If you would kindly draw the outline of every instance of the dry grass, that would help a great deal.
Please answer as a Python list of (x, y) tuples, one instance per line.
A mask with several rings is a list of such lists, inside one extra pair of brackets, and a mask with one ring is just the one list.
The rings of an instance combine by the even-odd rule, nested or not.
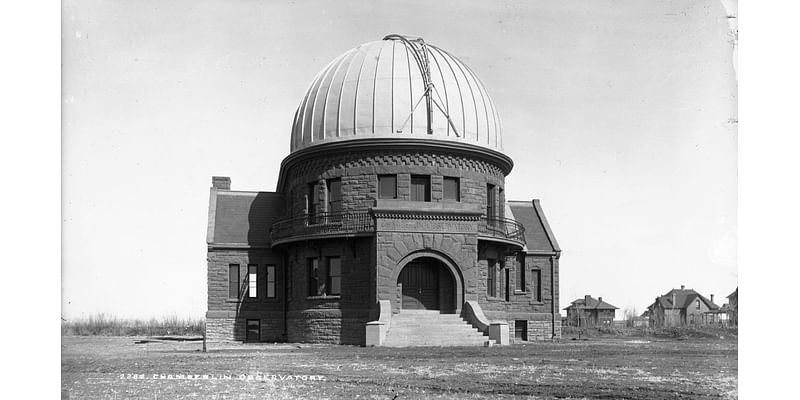
[(101, 313), (87, 317), (62, 321), (61, 328), (61, 334), (67, 336), (163, 336), (167, 335), (174, 336), (198, 336), (203, 335), (205, 323), (204, 319), (180, 318), (176, 316), (171, 316), (159, 318), (152, 318), (148, 320), (119, 318)]

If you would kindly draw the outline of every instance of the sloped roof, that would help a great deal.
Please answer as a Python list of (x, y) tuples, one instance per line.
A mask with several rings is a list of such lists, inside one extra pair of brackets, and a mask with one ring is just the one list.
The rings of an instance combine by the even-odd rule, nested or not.
[[(698, 298), (705, 303), (709, 310), (715, 310), (719, 308), (718, 306), (697, 292), (692, 289), (672, 289), (667, 293), (657, 298), (657, 302), (664, 308), (675, 308), (684, 309), (692, 305)], [(673, 292), (675, 295), (675, 306), (672, 302), (672, 298)]]
[(734, 292), (727, 296), (725, 297), (728, 298), (737, 297), (738, 299), (738, 287), (737, 287)]
[(525, 226), (526, 252), (531, 253), (543, 252), (547, 253), (560, 252), (561, 250), (552, 232), (545, 216), (542, 210), (538, 198), (531, 201), (507, 201), (507, 207), (511, 212), (511, 217)]
[(574, 307), (580, 307), (584, 309), (618, 309), (618, 307), (614, 306), (609, 303), (594, 298), (590, 296), (585, 296), (584, 298), (580, 298), (573, 301), (569, 307), (564, 308), (565, 310)]
[(272, 224), (278, 220), (284, 218), (284, 200), (282, 194), (273, 192), (256, 192), (220, 190), (211, 188), (209, 211), (209, 223), (207, 241), (209, 245), (259, 246), (260, 247), (267, 246), (269, 231)]

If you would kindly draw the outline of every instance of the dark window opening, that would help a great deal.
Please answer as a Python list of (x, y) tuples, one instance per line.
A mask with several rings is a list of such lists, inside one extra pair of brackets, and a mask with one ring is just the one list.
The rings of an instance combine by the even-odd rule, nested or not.
[(460, 179), (455, 177), (443, 177), (443, 194), (444, 200), (460, 201)]
[(487, 275), (487, 294), (491, 297), (496, 297), (496, 260), (492, 259), (487, 259), (488, 268)]
[(505, 281), (504, 293), (505, 301), (510, 301), (510, 270), (505, 268), (503, 268), (504, 273)]
[(515, 328), (514, 332), (516, 340), (528, 341), (527, 326), (527, 320), (515, 320)]
[(412, 175), (411, 178), (411, 201), (417, 201), (430, 202), (430, 176)]
[(531, 282), (533, 290), (533, 301), (541, 301), (541, 270), (532, 270)]
[(339, 295), (341, 292), (341, 261), (340, 257), (328, 257), (328, 281), (326, 286), (327, 288), (327, 294), (332, 295)]
[(521, 255), (518, 259), (518, 263), (516, 267), (516, 291), (526, 292), (525, 269), (525, 257)]
[(266, 268), (266, 275), (267, 273), (266, 280), (267, 283), (266, 288), (266, 298), (276, 298), (275, 289), (275, 281), (276, 283), (275, 269), (276, 269), (274, 265), (268, 265)]
[(319, 263), (317, 258), (308, 258), (308, 296), (315, 296), (319, 295), (318, 272), (319, 267)]
[(261, 324), (259, 319), (246, 319), (246, 341), (251, 342), (259, 342), (261, 337), (260, 333), (261, 329)]
[(308, 224), (315, 224), (319, 223), (319, 214), (322, 210), (321, 211), (320, 190), (320, 184), (317, 182), (308, 184), (308, 202), (307, 206), (308, 214)]
[(328, 199), (328, 205), (327, 210), (329, 213), (336, 214), (342, 212), (342, 200), (341, 179), (337, 178), (338, 179), (330, 179), (327, 181)]
[(397, 175), (381, 175), (378, 177), (379, 195), (379, 199), (397, 199)]
[(238, 299), (240, 294), (239, 289), (240, 289), (239, 282), (239, 264), (229, 264), (229, 298)]
[(495, 218), (497, 214), (496, 213), (496, 196), (495, 185), (487, 184), (487, 195), (486, 214), (487, 218)]

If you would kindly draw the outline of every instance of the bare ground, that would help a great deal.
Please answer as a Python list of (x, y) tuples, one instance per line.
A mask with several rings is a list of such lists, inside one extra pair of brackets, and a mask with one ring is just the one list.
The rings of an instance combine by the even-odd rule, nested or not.
[(732, 340), (701, 339), (681, 340), (642, 338), (596, 338), (586, 341), (567, 340), (554, 343), (532, 343), (501, 347), (404, 348), (400, 349), (298, 344), (239, 344), (209, 345), (209, 353), (201, 352), (202, 342), (159, 341), (135, 344), (141, 337), (89, 337), (63, 336), (62, 341), (62, 399), (212, 399), (359, 398), (375, 399), (458, 398), (515, 398), (674, 399), (680, 398), (719, 399), (737, 399), (737, 342)]

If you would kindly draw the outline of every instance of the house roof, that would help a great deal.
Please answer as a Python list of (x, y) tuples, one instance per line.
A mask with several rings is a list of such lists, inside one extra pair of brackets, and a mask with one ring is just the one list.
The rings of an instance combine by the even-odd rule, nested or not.
[(282, 194), (270, 192), (231, 191), (212, 188), (210, 196), (209, 213), (209, 222), (207, 238), (207, 244), (214, 245), (252, 246), (260, 247), (267, 246), (269, 238), (269, 229), (273, 223), (284, 217), (284, 200)]
[[(675, 308), (684, 309), (692, 305), (698, 299), (704, 302), (709, 309), (713, 311), (719, 308), (718, 306), (697, 292), (692, 289), (672, 289), (667, 293), (657, 298), (655, 304), (659, 304), (664, 308)], [(672, 301), (673, 293), (675, 294), (675, 304), (673, 305)]]
[(574, 307), (580, 307), (583, 309), (599, 309), (597, 310), (606, 309), (618, 309), (618, 307), (612, 305), (602, 300), (593, 298), (587, 295), (583, 298), (580, 298), (573, 301), (569, 307), (564, 308), (565, 310)]
[(508, 201), (506, 207), (510, 213), (510, 217), (523, 224), (525, 228), (526, 253), (552, 253), (561, 251), (544, 214), (538, 199), (534, 199), (531, 201)]
[(737, 287), (734, 292), (727, 296), (725, 297), (728, 298), (737, 297), (738, 299), (738, 287)]

